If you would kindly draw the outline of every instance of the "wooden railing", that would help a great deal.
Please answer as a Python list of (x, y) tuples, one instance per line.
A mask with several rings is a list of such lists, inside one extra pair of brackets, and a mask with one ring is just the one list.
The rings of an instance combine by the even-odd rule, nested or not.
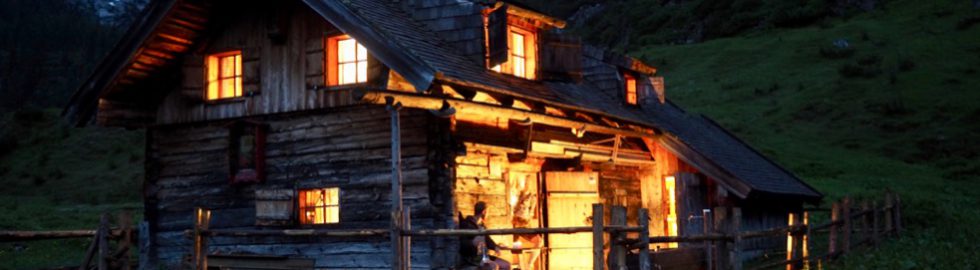
[[(784, 267), (789, 270), (808, 268), (813, 262), (831, 260), (849, 252), (855, 247), (863, 245), (877, 246), (884, 237), (900, 235), (902, 230), (900, 198), (889, 192), (881, 205), (874, 201), (862, 203), (858, 209), (848, 197), (832, 204), (830, 221), (823, 224), (811, 225), (809, 221), (812, 209), (790, 214), (786, 227), (755, 231), (743, 231), (741, 227), (742, 217), (741, 209), (718, 207), (706, 212), (703, 235), (677, 236), (651, 236), (648, 231), (649, 223), (647, 209), (639, 209), (637, 226), (627, 226), (626, 209), (619, 206), (610, 207), (610, 225), (605, 225), (602, 217), (606, 207), (600, 204), (593, 204), (593, 225), (589, 227), (484, 229), (480, 230), (450, 229), (401, 229), (394, 233), (387, 229), (342, 230), (322, 229), (288, 230), (252, 230), (208, 229), (210, 211), (199, 208), (194, 229), (187, 232), (194, 240), (194, 259), (198, 269), (207, 269), (207, 237), (296, 236), (339, 237), (389, 237), (394, 234), (407, 240), (411, 237), (454, 237), (463, 236), (592, 233), (593, 237), (593, 268), (597, 270), (606, 269), (628, 269), (626, 255), (635, 249), (638, 260), (637, 269), (651, 270), (650, 250), (651, 244), (668, 243), (701, 243), (705, 253), (705, 269), (744, 269), (743, 241), (759, 238), (786, 237), (785, 260), (754, 265), (753, 269), (768, 269)], [(827, 234), (828, 247), (825, 254), (816, 255), (811, 243), (817, 233)], [(396, 253), (394, 258), (406, 258), (396, 265), (406, 268), (410, 267), (407, 254), (400, 256)], [(639, 237), (628, 238), (629, 233), (638, 233)], [(855, 236), (856, 231), (864, 235), (859, 240)], [(392, 252), (407, 252), (406, 247)], [(609, 243), (604, 242), (608, 234)], [(855, 225), (861, 226), (857, 231)]]

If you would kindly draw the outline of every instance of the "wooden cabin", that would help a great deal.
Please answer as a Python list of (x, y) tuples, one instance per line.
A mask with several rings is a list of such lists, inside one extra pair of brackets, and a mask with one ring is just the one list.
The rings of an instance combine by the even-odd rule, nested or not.
[[(173, 269), (187, 264), (192, 242), (184, 233), (193, 227), (196, 207), (211, 209), (210, 227), (258, 230), (388, 228), (391, 224), (392, 173), (400, 172), (402, 203), (411, 213), (411, 228), (457, 228), (459, 215), (471, 215), (476, 201), (488, 203), (488, 228), (589, 226), (592, 203), (627, 207), (632, 224), (638, 208), (650, 209), (649, 230), (655, 236), (702, 234), (702, 210), (717, 206), (742, 207), (745, 228), (756, 229), (785, 226), (787, 215), (821, 199), (820, 193), (706, 117), (688, 113), (669, 101), (656, 69), (640, 61), (584, 44), (580, 38), (561, 33), (566, 22), (519, 5), (494, 0), (288, 0), (284, 1), (154, 0), (106, 59), (72, 98), (64, 113), (72, 122), (146, 130), (143, 236), (141, 246), (141, 269)], [(235, 256), (300, 260), (321, 269), (390, 269), (391, 246), (385, 237), (270, 237), (212, 238), (207, 251), (216, 261)], [(590, 234), (527, 238), (492, 236), (500, 244), (542, 247), (542, 251), (527, 269), (591, 269)], [(449, 269), (458, 265), (458, 240), (453, 237), (414, 238), (411, 244), (412, 269)], [(750, 251), (777, 248), (785, 242), (761, 240), (744, 244)], [(699, 248), (695, 245), (666, 244), (653, 247), (661, 254)]]

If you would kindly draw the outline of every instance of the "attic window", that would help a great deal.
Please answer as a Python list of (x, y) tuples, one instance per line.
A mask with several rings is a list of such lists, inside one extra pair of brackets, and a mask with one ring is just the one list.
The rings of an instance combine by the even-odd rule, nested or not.
[(326, 67), (327, 83), (332, 86), (362, 83), (367, 81), (368, 62), (367, 59), (367, 50), (359, 43), (354, 39), (347, 35), (341, 35), (339, 36), (331, 37), (327, 39), (327, 60)]
[(624, 99), (626, 103), (632, 105), (636, 105), (638, 101), (637, 88), (637, 81), (635, 77), (627, 73), (624, 73), (624, 80), (625, 84), (624, 88), (625, 90), (624, 95)]
[(300, 224), (312, 225), (321, 224), (328, 224), (339, 223), (340, 197), (340, 188), (332, 187), (334, 188), (323, 188), (299, 190), (299, 212)]
[(239, 97), (242, 97), (242, 55), (241, 51), (226, 52), (208, 55), (206, 59), (207, 71), (207, 84), (206, 100), (215, 100)]
[(491, 70), (528, 79), (534, 79), (536, 70), (536, 37), (533, 32), (517, 27), (509, 25), (507, 38), (508, 46), (507, 58), (506, 62), (491, 67)]

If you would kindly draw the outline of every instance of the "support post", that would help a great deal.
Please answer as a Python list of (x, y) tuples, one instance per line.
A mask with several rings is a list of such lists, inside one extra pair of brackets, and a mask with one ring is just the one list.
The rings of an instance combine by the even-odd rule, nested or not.
[[(627, 251), (625, 245), (615, 243), (621, 243), (626, 237), (626, 232), (616, 232), (610, 234), (610, 252), (608, 258), (609, 270), (626, 270), (626, 253)], [(614, 226), (626, 226), (626, 208), (621, 206), (611, 206), (611, 220), (610, 224)]]
[(843, 231), (841, 239), (841, 255), (849, 253), (851, 245), (850, 244), (852, 231), (853, 231), (851, 215), (851, 201), (849, 197), (844, 197), (842, 205), (842, 214), (843, 222), (842, 227)]
[[(727, 254), (729, 249), (727, 241), (717, 241), (715, 250), (716, 250), (714, 258), (715, 262), (714, 264), (717, 269), (730, 269), (730, 266)], [(729, 223), (728, 208), (726, 207), (714, 207), (714, 232), (722, 234), (727, 234), (727, 224)]]
[[(705, 258), (706, 270), (713, 270), (714, 262), (712, 254), (714, 253), (714, 246), (711, 241), (707, 240), (703, 242), (705, 252)], [(712, 214), (710, 209), (702, 209), (703, 235), (708, 235), (712, 233)]]
[(404, 244), (401, 237), (401, 224), (403, 220), (402, 195), (401, 155), (400, 130), (400, 117), (399, 112), (401, 108), (401, 103), (396, 103), (393, 97), (386, 97), (386, 109), (390, 112), (391, 124), (390, 130), (391, 138), (391, 221), (391, 230), (390, 237), (392, 253), (392, 269), (397, 270), (407, 269), (406, 267), (408, 262), (404, 262), (402, 257)]
[(841, 211), (840, 203), (834, 202), (831, 209), (831, 224), (828, 235), (828, 253), (830, 258), (836, 257), (838, 251), (837, 247), (838, 241), (838, 234), (840, 227), (839, 223), (840, 219)]
[(638, 257), (639, 261), (639, 270), (650, 270), (651, 268), (649, 240), (649, 221), (648, 212), (646, 208), (640, 208), (638, 215), (638, 224), (641, 228), (639, 237), (641, 246)]
[(604, 245), (603, 232), (604, 228), (603, 223), (603, 204), (593, 204), (593, 212), (592, 216), (593, 230), (593, 270), (604, 270), (604, 252), (603, 243)]
[[(401, 257), (403, 268), (407, 270), (411, 268), (411, 236), (402, 236), (402, 250)], [(405, 208), (402, 213), (403, 213), (403, 217), (401, 225), (404, 230), (411, 230), (411, 208)]]
[(741, 230), (741, 226), (742, 214), (741, 209), (736, 207), (732, 209), (732, 225), (730, 231), (733, 238), (731, 257), (730, 259), (731, 265), (731, 269), (736, 270), (743, 270), (742, 255), (741, 256), (742, 241), (740, 232)]

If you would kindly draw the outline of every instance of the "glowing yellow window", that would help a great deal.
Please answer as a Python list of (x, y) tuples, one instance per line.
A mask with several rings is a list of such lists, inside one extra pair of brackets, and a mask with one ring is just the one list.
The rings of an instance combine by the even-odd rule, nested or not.
[(242, 97), (242, 56), (241, 51), (232, 51), (209, 55), (206, 59), (207, 81), (206, 100), (214, 100), (239, 97)]
[(535, 35), (529, 31), (520, 28), (509, 26), (508, 45), (508, 61), (490, 68), (493, 70), (499, 72), (513, 75), (521, 78), (534, 79), (536, 67)]
[(330, 224), (339, 222), (340, 198), (340, 192), (339, 188), (321, 188), (315, 189), (300, 190), (299, 195), (300, 224)]
[(637, 103), (637, 83), (636, 79), (632, 76), (628, 74), (624, 74), (625, 86), (625, 100), (627, 104), (636, 105)]
[[(668, 213), (665, 222), (667, 226), (666, 231), (667, 236), (678, 236), (678, 229), (676, 199), (676, 182), (674, 176), (667, 176), (664, 180), (664, 185), (668, 200), (667, 199), (668, 207), (667, 206)], [(678, 246), (677, 242), (671, 242), (667, 244), (669, 248), (675, 248)]]
[(367, 54), (367, 50), (354, 39), (346, 35), (327, 38), (327, 55), (326, 72), (328, 85), (343, 85), (348, 84), (363, 83), (367, 81), (367, 73), (368, 67)]

